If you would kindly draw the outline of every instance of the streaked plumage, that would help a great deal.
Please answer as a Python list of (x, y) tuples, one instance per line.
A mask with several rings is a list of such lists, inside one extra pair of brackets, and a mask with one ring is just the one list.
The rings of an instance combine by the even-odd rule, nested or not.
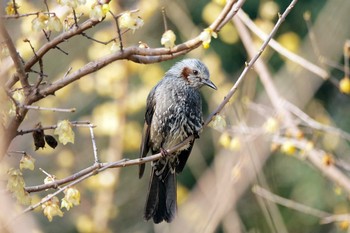
[[(164, 77), (151, 91), (148, 96), (145, 117), (144, 129), (140, 153), (140, 158), (145, 157), (150, 149), (152, 154), (161, 152), (165, 155), (160, 159), (152, 163), (151, 179), (144, 214), (144, 219), (148, 220), (152, 218), (155, 223), (164, 221), (171, 222), (175, 216), (177, 207), (176, 200), (176, 173), (180, 173), (183, 169), (193, 147), (194, 139), (171, 155), (166, 154), (164, 150), (169, 149), (180, 143), (190, 135), (198, 136), (202, 129), (203, 122), (202, 109), (202, 103), (199, 90), (204, 84), (216, 90), (216, 86), (210, 81), (209, 72), (206, 66), (200, 61), (196, 59), (185, 59), (175, 64), (164, 76)], [(143, 176), (145, 165), (141, 164), (139, 171), (139, 178)]]

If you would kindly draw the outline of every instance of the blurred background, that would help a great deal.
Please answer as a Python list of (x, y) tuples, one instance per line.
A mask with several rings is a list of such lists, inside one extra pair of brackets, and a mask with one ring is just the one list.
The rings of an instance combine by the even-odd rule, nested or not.
[[(50, 223), (39, 207), (26, 215), (31, 232), (251, 232), (348, 232), (349, 221), (321, 224), (319, 218), (307, 211), (299, 211), (276, 204), (256, 194), (252, 190), (261, 187), (277, 195), (330, 214), (345, 214), (349, 212), (349, 193), (307, 160), (307, 152), (292, 146), (286, 149), (275, 143), (274, 138), (288, 134), (289, 125), (279, 116), (258, 70), (254, 68), (249, 72), (233, 97), (210, 127), (206, 127), (195, 145), (185, 170), (178, 177), (178, 215), (173, 223), (155, 225), (151, 222), (145, 222), (142, 217), (148, 184), (148, 176), (138, 180), (138, 166), (107, 170), (75, 186), (81, 192), (81, 204), (64, 213), (63, 217), (54, 217)], [(339, 81), (344, 78), (344, 44), (350, 37), (349, 16), (350, 4), (348, 0), (307, 0), (298, 2), (274, 37), (282, 46), (319, 66), (329, 74), (329, 79), (325, 80), (269, 48), (263, 54), (261, 58), (279, 95), (292, 103), (318, 122), (350, 133), (350, 96), (339, 91)], [(94, 129), (99, 156), (102, 162), (113, 162), (124, 158), (133, 159), (138, 157), (147, 95), (151, 89), (180, 57), (166, 62), (146, 65), (125, 61), (117, 61), (94, 73), (86, 76), (35, 104), (42, 107), (77, 108), (75, 113), (63, 113), (48, 111), (31, 111), (19, 129), (32, 129), (38, 121), (44, 126), (56, 125), (59, 120), (89, 121), (98, 127)], [(116, 15), (127, 10), (140, 9), (136, 14), (144, 20), (144, 26), (134, 32), (130, 31), (123, 35), (124, 47), (136, 45), (141, 41), (151, 47), (161, 47), (160, 39), (164, 31), (162, 7), (166, 10), (168, 28), (175, 32), (179, 44), (198, 35), (201, 31), (213, 22), (224, 6), (225, 0), (176, 1), (166, 0), (134, 0), (130, 1), (111, 1), (110, 8)], [(216, 92), (203, 87), (202, 93), (204, 98), (203, 109), (206, 117), (218, 106), (235, 82), (249, 60), (249, 56), (235, 24), (231, 22), (224, 26), (207, 49), (200, 47), (184, 56), (201, 59), (209, 68), (212, 80), (219, 87)], [(36, 151), (30, 134), (16, 137), (8, 150), (25, 151), (36, 159), (34, 171), (23, 171), (26, 186), (42, 184), (46, 176), (39, 167), (61, 179), (92, 165), (94, 161), (89, 129), (84, 127), (74, 128), (75, 144), (59, 145), (54, 149), (47, 147)], [(48, 83), (63, 77), (71, 66), (73, 72), (87, 63), (112, 53), (110, 45), (99, 44), (82, 36), (77, 36), (60, 45), (67, 55), (56, 49), (49, 52), (43, 60)], [(349, 163), (349, 141), (344, 140), (341, 136), (300, 124), (300, 119), (294, 116), (300, 137), (312, 143), (314, 147), (331, 154), (330, 160), (340, 161), (344, 164)], [(283, 13), (290, 1), (251, 0), (245, 2), (242, 9), (258, 27), (266, 33), (270, 32), (278, 19), (278, 13)], [(22, 57), (27, 60), (33, 56), (31, 49), (23, 40), (28, 38), (36, 50), (46, 42), (41, 32), (33, 32), (30, 25), (34, 17), (26, 17), (18, 19), (3, 20)], [(116, 36), (116, 28), (112, 17), (108, 15), (105, 21), (87, 32), (89, 36), (102, 41), (107, 41)], [(35, 12), (46, 10), (43, 1), (17, 1), (20, 13)], [(12, 167), (18, 168), (20, 156), (7, 156), (0, 165), (1, 181), (6, 186), (6, 170)], [(69, 16), (70, 9), (58, 5), (56, 1), (47, 1), (51, 11), (56, 12), (62, 21)], [(82, 23), (88, 16), (92, 0), (76, 9)], [(33, 205), (54, 190), (49, 190), (31, 194)], [(256, 51), (263, 42), (252, 33), (252, 41), (249, 46)], [(308, 28), (304, 18), (307, 11), (310, 16)], [(4, 68), (9, 58), (4, 57), (0, 60)], [(10, 68), (1, 75), (12, 74)], [(310, 29), (315, 37), (310, 41)], [(3, 9), (8, 1), (2, 1)], [(32, 80), (38, 77), (32, 73)], [(148, 163), (145, 175), (149, 173)], [(343, 169), (344, 175), (350, 175)]]

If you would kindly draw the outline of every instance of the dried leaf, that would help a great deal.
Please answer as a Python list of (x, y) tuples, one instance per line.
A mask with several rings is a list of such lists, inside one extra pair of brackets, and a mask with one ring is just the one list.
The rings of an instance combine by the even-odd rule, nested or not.
[(35, 150), (38, 150), (39, 148), (43, 148), (45, 147), (44, 132), (41, 128), (41, 123), (39, 123), (41, 122), (37, 123), (35, 127), (38, 130), (33, 131), (32, 135), (34, 140)]
[(57, 147), (58, 143), (56, 139), (51, 135), (45, 135), (45, 140), (48, 145), (52, 148), (55, 149)]

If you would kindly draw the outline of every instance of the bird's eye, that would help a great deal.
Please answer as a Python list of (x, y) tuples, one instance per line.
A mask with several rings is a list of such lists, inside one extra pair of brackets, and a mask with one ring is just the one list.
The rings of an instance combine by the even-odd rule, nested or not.
[(196, 75), (200, 74), (199, 73), (198, 70), (193, 70), (193, 74)]

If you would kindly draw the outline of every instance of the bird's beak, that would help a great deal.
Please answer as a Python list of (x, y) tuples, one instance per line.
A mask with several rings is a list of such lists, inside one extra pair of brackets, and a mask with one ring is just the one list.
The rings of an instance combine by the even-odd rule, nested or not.
[(203, 80), (202, 82), (206, 85), (215, 90), (217, 90), (217, 88), (215, 84), (210, 80)]

